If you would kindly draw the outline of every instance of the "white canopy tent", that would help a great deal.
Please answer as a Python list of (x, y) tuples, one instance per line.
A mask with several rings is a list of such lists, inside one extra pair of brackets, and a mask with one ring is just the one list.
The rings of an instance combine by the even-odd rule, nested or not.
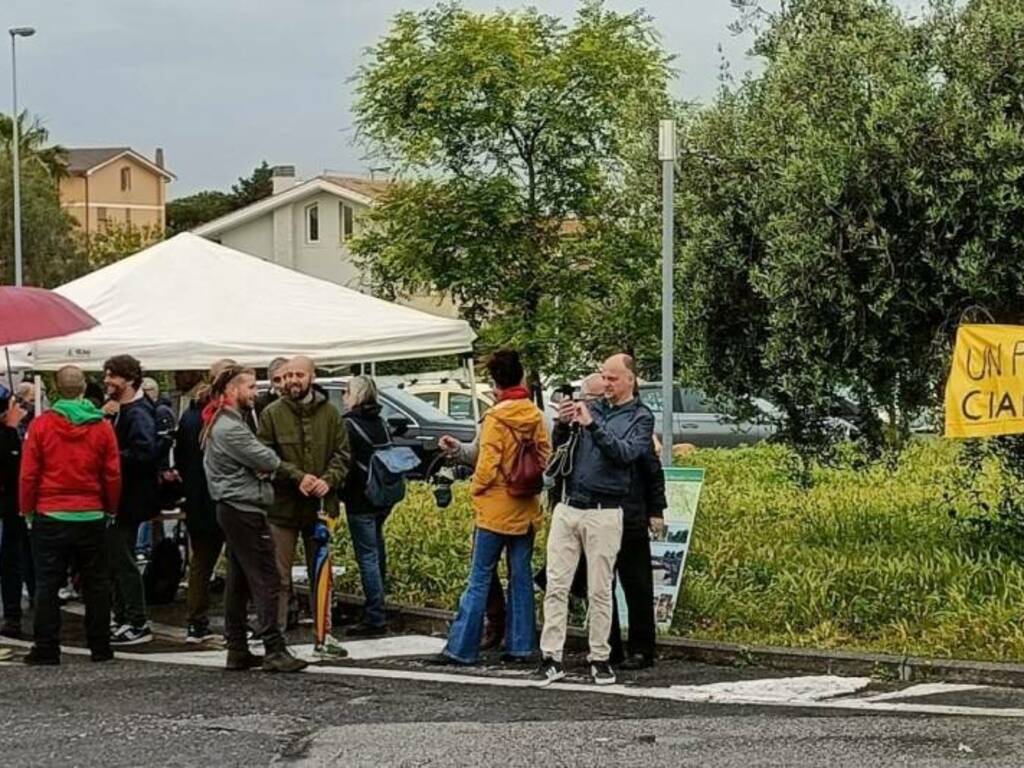
[(275, 355), (307, 355), (324, 367), (392, 360), (470, 354), (475, 334), (465, 321), (440, 317), (389, 302), (261, 260), (186, 232), (56, 289), (101, 321), (98, 327), (73, 335), (12, 348), (12, 357), (36, 370), (54, 370), (71, 363), (87, 370), (100, 370), (105, 360), (116, 354), (132, 354), (149, 370), (203, 370), (219, 359), (230, 358), (242, 364), (264, 367)]

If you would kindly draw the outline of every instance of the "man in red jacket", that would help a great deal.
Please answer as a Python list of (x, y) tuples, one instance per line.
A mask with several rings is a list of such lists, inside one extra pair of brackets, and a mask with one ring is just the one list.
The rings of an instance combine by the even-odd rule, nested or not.
[(81, 370), (70, 365), (57, 372), (58, 399), (49, 411), (35, 418), (24, 445), (20, 481), (20, 512), (32, 520), (32, 539), (36, 577), (34, 645), (24, 662), (34, 665), (56, 665), (60, 663), (60, 606), (57, 592), (66, 579), (69, 564), (73, 557), (81, 573), (86, 614), (87, 636), (93, 662), (113, 659), (109, 636), (110, 606), (109, 560), (106, 533), (108, 518), (116, 514), (121, 496), (120, 454), (113, 428), (97, 407), (84, 398), (86, 379)]

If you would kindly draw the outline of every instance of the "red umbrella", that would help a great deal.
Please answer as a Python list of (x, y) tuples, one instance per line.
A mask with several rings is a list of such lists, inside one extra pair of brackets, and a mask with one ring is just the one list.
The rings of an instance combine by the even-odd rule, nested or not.
[(15, 344), (63, 336), (95, 327), (100, 323), (79, 306), (57, 293), (40, 288), (0, 286), (0, 346)]
[(80, 307), (59, 294), (41, 288), (27, 287), (0, 286), (0, 344), (4, 349), (8, 384), (12, 383), (10, 358), (7, 349), (8, 345), (58, 337), (89, 329), (98, 325), (98, 321)]

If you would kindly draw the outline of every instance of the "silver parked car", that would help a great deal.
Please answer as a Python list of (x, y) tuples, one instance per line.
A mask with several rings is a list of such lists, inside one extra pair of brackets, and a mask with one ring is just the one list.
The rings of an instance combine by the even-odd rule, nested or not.
[[(698, 390), (677, 385), (674, 389), (673, 416), (673, 444), (686, 443), (701, 447), (729, 447), (760, 442), (772, 436), (775, 430), (769, 415), (771, 407), (767, 402), (756, 402), (763, 415), (752, 421), (739, 420), (722, 412)], [(661, 383), (640, 384), (640, 400), (656, 415), (655, 432), (660, 439), (662, 435), (663, 394)]]

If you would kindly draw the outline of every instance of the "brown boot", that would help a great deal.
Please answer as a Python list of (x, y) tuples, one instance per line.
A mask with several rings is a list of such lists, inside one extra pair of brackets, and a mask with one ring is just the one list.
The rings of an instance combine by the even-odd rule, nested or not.
[(263, 671), (268, 672), (295, 673), (303, 670), (308, 666), (307, 662), (292, 655), (287, 649), (274, 652), (268, 652), (263, 661)]
[(243, 671), (261, 667), (265, 657), (251, 653), (247, 650), (229, 650), (227, 656), (226, 669), (232, 671)]
[(503, 641), (505, 632), (504, 626), (500, 624), (485, 621), (484, 633), (481, 642), (480, 649), (483, 651), (490, 650), (499, 647)]

